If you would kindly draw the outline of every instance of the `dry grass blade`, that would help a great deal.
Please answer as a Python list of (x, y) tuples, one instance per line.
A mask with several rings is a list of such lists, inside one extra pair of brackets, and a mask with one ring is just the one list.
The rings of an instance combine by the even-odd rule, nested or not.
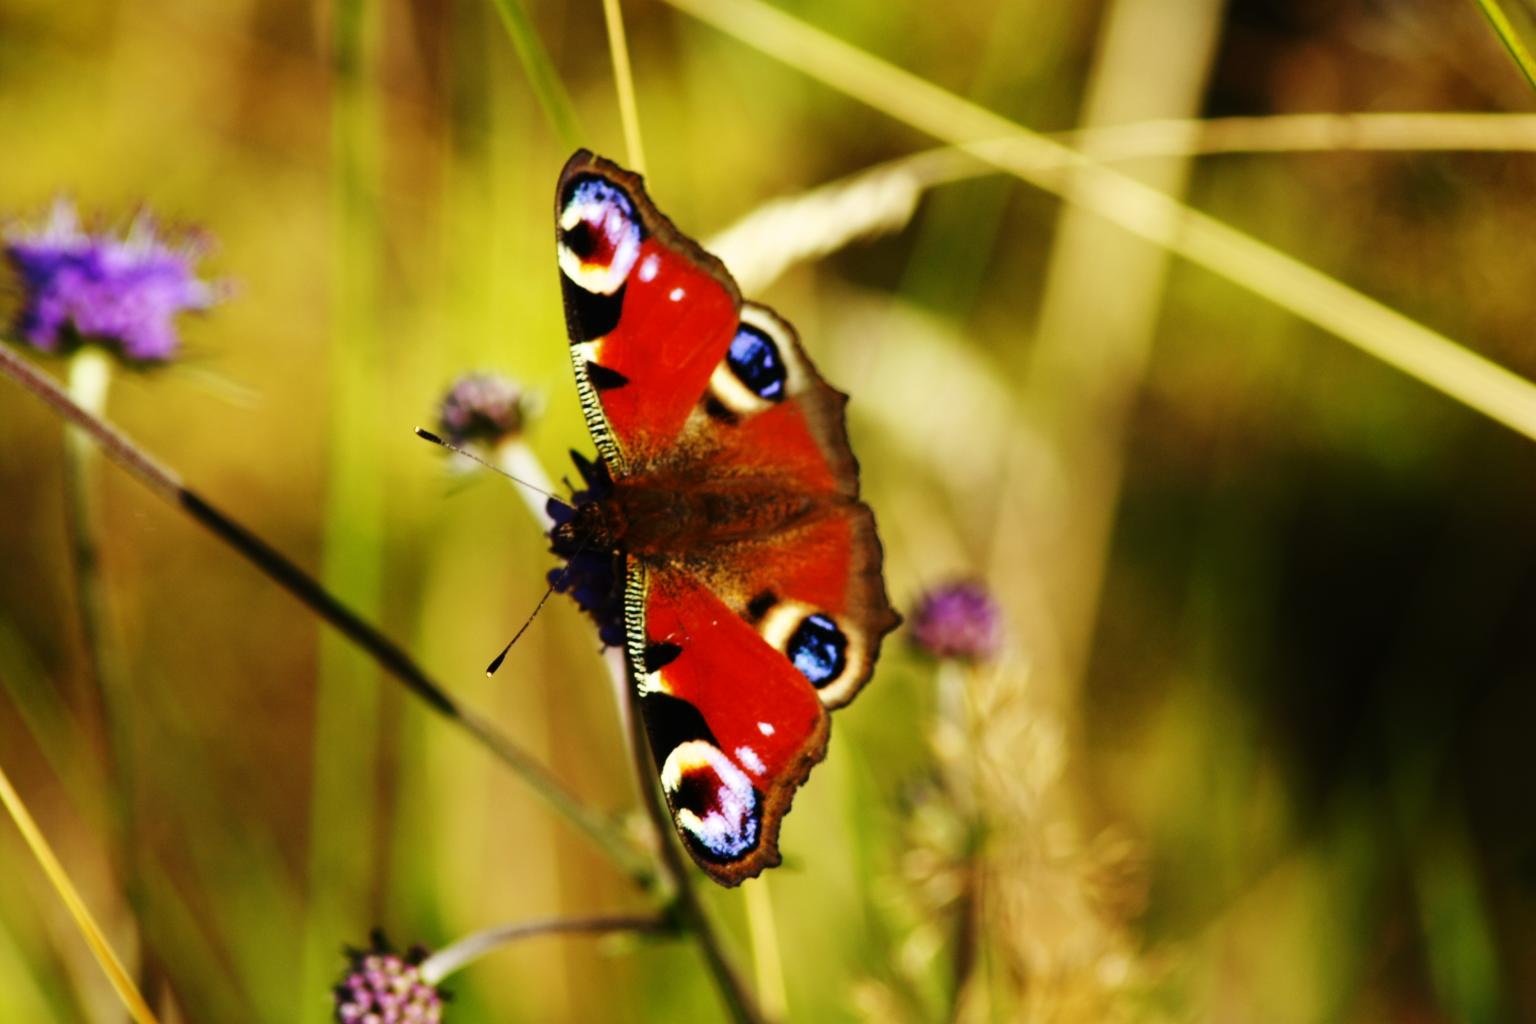
[[(1248, 153), (1293, 153), (1359, 151), (1450, 151), (1515, 152), (1536, 151), (1536, 115), (1510, 114), (1413, 112), (1386, 114), (1315, 114), (1209, 119), (1158, 119), (1059, 134), (1051, 137), (1106, 163), (1148, 158)], [(706, 247), (724, 261), (747, 292), (761, 291), (797, 262), (820, 258), (858, 240), (905, 228), (924, 192), (940, 185), (1001, 172), (997, 166), (961, 148), (943, 147), (892, 160), (798, 194), (765, 202), (707, 241)]]
[(744, 291), (751, 294), (766, 288), (790, 266), (834, 252), (857, 239), (900, 229), (909, 222), (923, 192), (937, 185), (992, 172), (994, 168), (959, 149), (945, 148), (894, 160), (800, 194), (767, 202), (706, 242), (706, 247), (724, 261)]
[(602, 0), (620, 110), (626, 145), (627, 163), (637, 174), (645, 175), (646, 164), (638, 119), (638, 111), (628, 46), (618, 0)]
[(145, 1001), (114, 951), (2, 768), (0, 768), (0, 800), (16, 824), (29, 848), (70, 913), (95, 957), (132, 1018), (138, 1024), (156, 1024), (157, 1019)]
[(1167, 248), (1331, 332), (1373, 356), (1536, 441), (1536, 386), (1446, 337), (1283, 252), (1136, 181), (755, 0), (667, 0), (670, 4), (915, 128), (944, 139), (1042, 189), (1087, 208), (1128, 231)]
[(1160, 156), (1203, 155), (1227, 153), (1372, 151), (1472, 151), (1515, 152), (1536, 151), (1536, 114), (1406, 112), (1402, 113), (1328, 113), (1206, 119), (1160, 119), (1089, 129), (1052, 136), (1058, 141), (1090, 153), (1100, 163)]

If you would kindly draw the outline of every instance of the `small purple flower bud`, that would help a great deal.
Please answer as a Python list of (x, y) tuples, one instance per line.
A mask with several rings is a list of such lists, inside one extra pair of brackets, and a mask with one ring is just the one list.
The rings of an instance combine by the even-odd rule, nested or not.
[(477, 442), (492, 446), (521, 432), (527, 412), (525, 395), (519, 386), (507, 378), (492, 373), (470, 373), (462, 376), (453, 384), (441, 401), (439, 412), (439, 422), (443, 436), (458, 447)]
[(23, 300), (14, 328), (26, 342), (43, 351), (66, 351), (88, 341), (112, 347), (128, 361), (144, 364), (170, 361), (180, 346), (173, 320), (183, 310), (206, 310), (222, 298), (225, 289), (196, 277), (195, 264), (208, 248), (205, 237), (187, 236), (174, 245), (158, 237), (153, 219), (141, 213), (123, 238), (84, 232), (74, 205), (63, 199), (56, 201), (45, 224), (36, 230), (13, 226), (4, 233), (4, 255), (20, 279)]
[(394, 952), (381, 932), (375, 931), (372, 937), (372, 947), (366, 950), (348, 949), (349, 969), (333, 990), (335, 1001), (335, 1020), (341, 1024), (441, 1024), (445, 996), (421, 977), (420, 965), (426, 957), (426, 951), (418, 947), (403, 955)]
[(988, 660), (997, 654), (1003, 640), (1003, 616), (1000, 608), (986, 587), (981, 582), (961, 580), (932, 588), (922, 596), (912, 616), (910, 626), (912, 639), (920, 648), (937, 657), (973, 661)]

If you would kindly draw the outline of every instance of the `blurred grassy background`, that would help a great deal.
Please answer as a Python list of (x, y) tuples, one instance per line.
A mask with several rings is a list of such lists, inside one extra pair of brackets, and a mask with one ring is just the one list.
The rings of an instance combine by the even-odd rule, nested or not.
[[(1536, 1018), (1536, 828), (1529, 735), (1536, 720), (1536, 447), (1520, 437), (1220, 280), (1090, 223), (1014, 181), (987, 177), (934, 191), (905, 230), (794, 269), (762, 296), (793, 320), (830, 379), (853, 394), (851, 428), (899, 607), (955, 571), (987, 577), (1010, 611), (1010, 657), (968, 685), (1012, 710), (954, 741), (935, 720), (935, 670), (895, 638), (784, 827), (785, 864), (769, 881), (793, 1020), (935, 1016), (950, 940), (918, 941), (952, 903), (922, 895), (926, 852), (962, 764), (974, 767), (997, 841), (984, 855), (988, 997), (960, 1001), (969, 1019), (1154, 1019), (1486, 1021)], [(180, 366), (118, 383), (109, 415), (193, 484), (376, 617), (458, 695), (490, 712), (596, 806), (619, 811), (635, 803), (611, 698), (588, 622), (554, 601), (491, 683), (482, 668), (543, 591), (544, 541), (500, 479), (455, 476), (411, 434), (460, 370), (496, 368), (547, 397), (528, 440), (558, 476), (569, 447), (588, 449), (566, 357), (549, 223), (553, 181), (568, 151), (540, 110), (491, 3), (0, 2), (0, 118), (13, 142), (0, 171), (3, 213), (35, 215), (61, 190), (116, 220), (142, 204), (220, 240), (210, 268), (238, 286), (229, 303), (188, 326)], [(59, 423), (9, 384), (0, 388), (0, 758), (121, 946), (135, 935), (107, 842), (112, 786), (129, 786), (148, 901), (139, 920), (186, 1021), (321, 1021), (338, 948), (381, 924), (397, 942), (436, 945), (501, 920), (644, 906), (620, 876), (500, 766), (336, 645), (300, 606), (115, 469), (101, 466), (108, 611), (130, 691), (117, 700), (130, 771), (109, 775), (101, 710), (86, 684), (63, 513)], [(1533, 97), (1472, 4), (1346, 3), (799, 3), (782, 7), (951, 91), (1042, 131), (1149, 118), (1345, 111), (1529, 111)], [(1530, 319), (1536, 177), (1529, 154), (1350, 152), (1155, 160), (1127, 168), (1513, 369), (1536, 378)], [(657, 2), (625, 5), (652, 194), (682, 229), (703, 238), (761, 204), (932, 142)], [(451, 1020), (711, 1020), (718, 1007), (691, 946), (542, 938), (498, 953), (451, 980)], [(0, 829), (0, 1021), (121, 1021), (123, 1014), (10, 826)], [(528, 3), (592, 149), (624, 157), (599, 3)], [(1124, 840), (1112, 900), (1085, 897), (1105, 835)], [(746, 954), (742, 894), (711, 891), (709, 903)], [(1100, 1004), (1073, 1000), (1074, 971), (1110, 992)]]

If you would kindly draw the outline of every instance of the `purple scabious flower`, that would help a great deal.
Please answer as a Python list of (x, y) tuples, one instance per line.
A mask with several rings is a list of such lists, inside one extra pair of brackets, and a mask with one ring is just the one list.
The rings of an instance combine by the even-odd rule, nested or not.
[(469, 373), (458, 378), (440, 402), (438, 420), (444, 437), (459, 447), (478, 441), (492, 446), (521, 432), (527, 412), (524, 393), (516, 383), (505, 377), (491, 373)]
[(624, 605), (622, 558), (613, 551), (593, 547), (577, 526), (585, 507), (600, 503), (612, 493), (613, 483), (606, 465), (600, 461), (594, 463), (572, 450), (571, 455), (585, 487), (573, 490), (569, 503), (551, 498), (545, 507), (554, 524), (550, 534), (551, 552), (567, 562), (563, 567), (549, 570), (548, 581), (557, 592), (568, 594), (597, 623), (600, 640), (607, 646), (622, 646), (624, 641), (623, 611)]
[(146, 365), (170, 360), (180, 346), (173, 320), (183, 310), (206, 310), (222, 297), (222, 288), (197, 277), (194, 265), (207, 249), (206, 239), (191, 236), (173, 245), (158, 236), (153, 219), (141, 213), (123, 238), (84, 231), (73, 203), (60, 198), (41, 228), (10, 227), (4, 234), (4, 255), (18, 276), (23, 296), (15, 323), (15, 331), (30, 345), (47, 352), (67, 351), (89, 341), (115, 348), (126, 360)]
[(1003, 636), (1003, 619), (1001, 609), (987, 588), (978, 581), (960, 580), (932, 588), (921, 597), (911, 619), (911, 637), (920, 648), (937, 657), (969, 661), (985, 661), (995, 656), (1001, 647)]
[(441, 1021), (445, 996), (421, 977), (420, 965), (426, 957), (426, 951), (418, 947), (403, 955), (394, 952), (380, 931), (374, 931), (371, 946), (368, 950), (348, 949), (346, 953), (350, 961), (349, 969), (333, 991), (335, 1002), (335, 1020), (341, 1024), (436, 1024)]

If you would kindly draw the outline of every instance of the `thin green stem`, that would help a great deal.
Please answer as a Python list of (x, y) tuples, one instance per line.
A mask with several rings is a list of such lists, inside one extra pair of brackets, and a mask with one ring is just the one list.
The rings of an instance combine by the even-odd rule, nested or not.
[(744, 883), (742, 887), (745, 898), (747, 922), (750, 937), (755, 984), (764, 1015), (772, 1019), (786, 1018), (788, 1006), (787, 990), (773, 906), (770, 878), (766, 873)]
[(581, 831), (620, 868), (642, 885), (650, 883), (652, 868), (605, 816), (585, 806), (533, 757), (472, 710), (459, 704), (398, 645), (370, 625), (280, 552), (186, 486), (166, 467), (102, 418), (85, 411), (47, 375), (36, 369), (11, 346), (0, 342), (0, 372), (37, 397), (69, 423), (84, 430), (109, 458), (145, 484), (155, 495), (194, 519), (374, 659), (388, 674), (439, 715), (465, 731), (527, 783), (548, 805)]
[(422, 979), (433, 986), (473, 961), (502, 946), (537, 936), (557, 934), (583, 934), (598, 935), (622, 932), (641, 934), (662, 934), (675, 926), (667, 918), (654, 915), (616, 914), (603, 916), (550, 918), (496, 926), (470, 934), (431, 955), (419, 965)]
[[(332, 0), (330, 162), (332, 247), (329, 283), (333, 309), (328, 357), (327, 463), (320, 576), (325, 586), (370, 619), (382, 614), (385, 566), (385, 519), (379, 417), (386, 381), (380, 347), (381, 327), (383, 227), (381, 206), (384, 134), (378, 82), (383, 30), (382, 5), (368, 0)], [(342, 639), (322, 630), (313, 694), (308, 806), (305, 924), (302, 970), (294, 995), (323, 990), (333, 971), (336, 938), (372, 916), (381, 898), (381, 873), (374, 841), (392, 794), (381, 778), (384, 709), (375, 666)]]
[(516, 50), (536, 99), (555, 133), (567, 150), (577, 148), (582, 134), (572, 103), (527, 12), (519, 0), (491, 0)]
[[(73, 559), (75, 594), (87, 676), (95, 713), (100, 716), (107, 754), (106, 773), (112, 781), (108, 801), (118, 862), (115, 867), (127, 874), (131, 805), (121, 730), (111, 704), (122, 675), (117, 669), (116, 652), (109, 646), (105, 592), (101, 579), (100, 552), (94, 528), (100, 517), (95, 467), (97, 450), (87, 433), (76, 427), (67, 427), (64, 433), (64, 483), (67, 528)], [(68, 361), (67, 381), (69, 395), (92, 415), (102, 415), (110, 387), (111, 361), (99, 349), (84, 348)]]
[(1477, 0), (1478, 6), (1529, 85), (1536, 91), (1536, 63), (1520, 38), (1497, 0)]
[[(110, 634), (96, 525), (101, 521), (96, 448), (87, 434), (75, 426), (65, 430), (64, 486), (66, 494), (66, 519), (73, 555), (77, 610), (81, 631), (89, 686), (101, 723), (106, 752), (107, 798), (113, 859), (128, 901), (138, 941), (140, 986), (152, 1001), (165, 981), (164, 974), (142, 926), (148, 903), (138, 846), (133, 745), (126, 705), (119, 705), (125, 679), (118, 653)], [(112, 359), (97, 347), (84, 347), (72, 356), (68, 365), (68, 393), (86, 410), (98, 416), (104, 412), (111, 381)]]

